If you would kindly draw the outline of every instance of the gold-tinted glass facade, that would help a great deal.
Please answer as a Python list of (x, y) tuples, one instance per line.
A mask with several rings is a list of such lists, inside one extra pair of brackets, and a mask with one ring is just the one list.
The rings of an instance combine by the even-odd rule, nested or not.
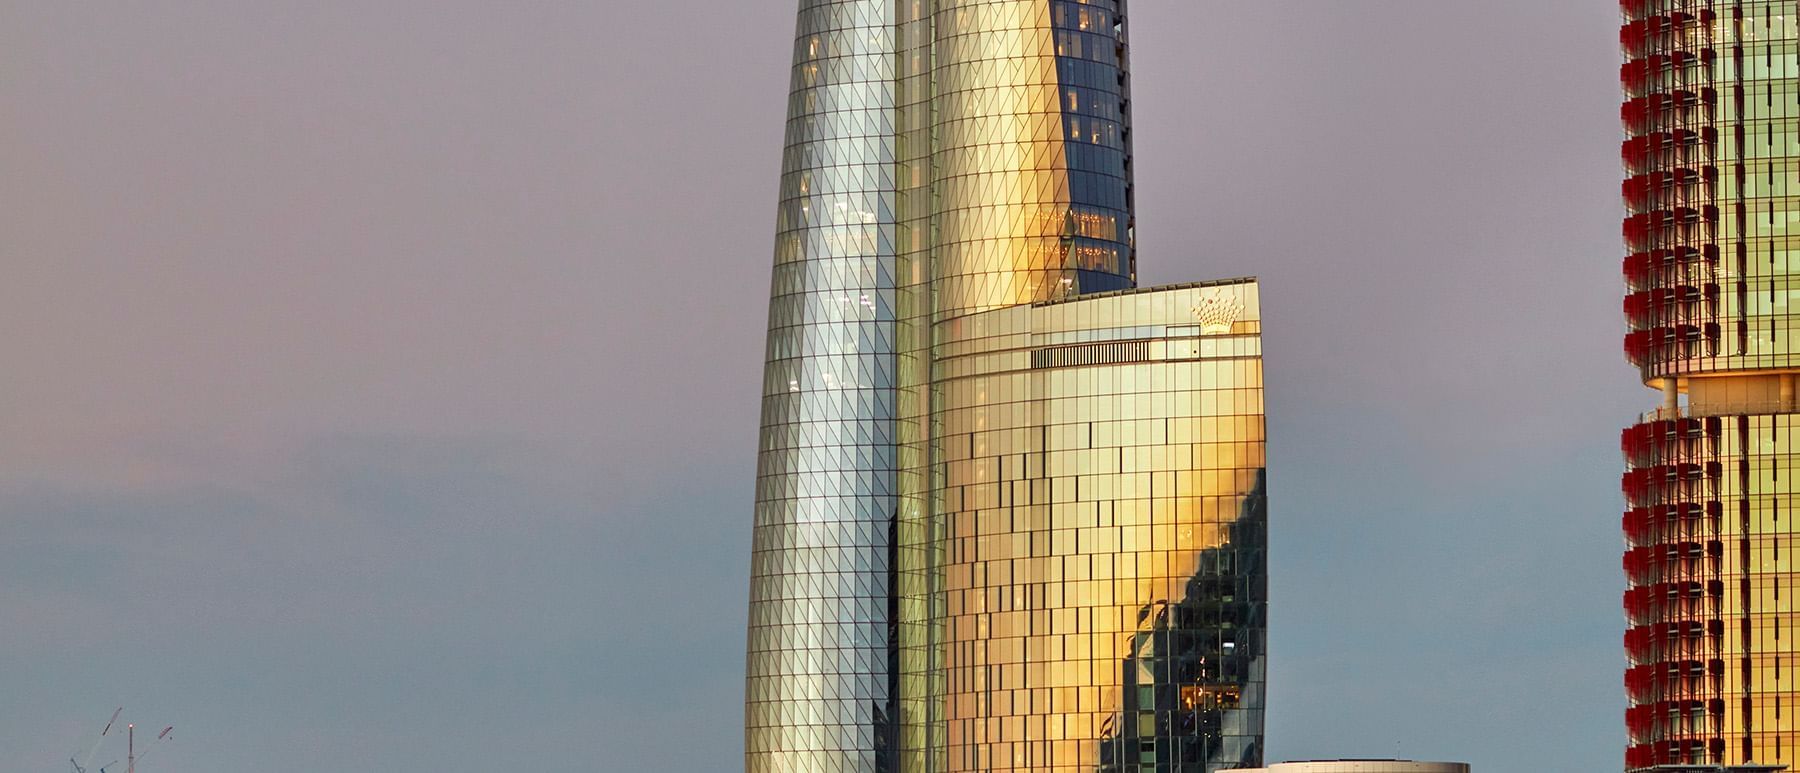
[(1792, 0), (1624, 0), (1623, 46), (1625, 203), (1627, 358), (1641, 368), (1645, 384), (1663, 390), (1663, 405), (1625, 432), (1626, 611), (1628, 770), (1642, 770), (1661, 765), (1800, 765), (1799, 689), (1792, 672), (1800, 652), (1792, 594), (1800, 590), (1788, 556), (1800, 543), (1800, 527), (1793, 521), (1796, 418), (1795, 379), (1800, 376), (1800, 227), (1800, 28), (1800, 4)]
[(934, 307), (939, 320), (970, 311), (1133, 286), (1127, 54), (1123, 2), (1109, 0), (939, 0), (932, 10), (932, 101), (935, 237), (933, 241)]
[(1800, 648), (1794, 595), (1800, 592), (1792, 503), (1800, 493), (1792, 472), (1800, 467), (1800, 415), (1793, 414), (1657, 417), (1628, 431), (1626, 449), (1632, 468), (1624, 481), (1630, 508), (1624, 523), (1630, 545), (1624, 563), (1632, 586), (1624, 598), (1629, 627), (1624, 641), (1632, 664), (1624, 680), (1633, 703), (1626, 717), (1635, 743), (1627, 757), (1630, 768), (1693, 763), (1794, 765), (1796, 757), (1795, 701), (1800, 692), (1794, 668)]
[(946, 755), (945, 595), (942, 591), (948, 522), (941, 511), (946, 489), (940, 441), (945, 393), (940, 375), (939, 322), (986, 310), (1134, 287), (1128, 48), (1124, 0), (912, 0), (899, 5), (898, 203), (900, 288), (897, 369), (898, 500), (895, 576), (899, 672), (901, 770), (920, 771), (956, 770)]
[(1125, 0), (801, 0), (777, 236), (753, 551), (746, 716), (747, 770), (813, 772), (1026, 770), (1207, 771), (1260, 762), (1265, 575), (1259, 303), (1252, 280), (1137, 291)]
[(939, 771), (1207, 771), (1260, 764), (1265, 661), (1266, 533), (1259, 300), (1253, 281), (1110, 294), (994, 310), (941, 322), (937, 333), (936, 515), (943, 526), (939, 583), (942, 732)]

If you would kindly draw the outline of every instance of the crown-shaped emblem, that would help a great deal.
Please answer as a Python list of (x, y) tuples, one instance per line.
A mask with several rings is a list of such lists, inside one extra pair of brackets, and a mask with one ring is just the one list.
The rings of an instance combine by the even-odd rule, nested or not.
[(1207, 335), (1229, 333), (1233, 324), (1240, 318), (1244, 311), (1243, 302), (1234, 297), (1218, 290), (1214, 290), (1204, 294), (1198, 303), (1190, 309), (1193, 315), (1201, 324), (1202, 333)]

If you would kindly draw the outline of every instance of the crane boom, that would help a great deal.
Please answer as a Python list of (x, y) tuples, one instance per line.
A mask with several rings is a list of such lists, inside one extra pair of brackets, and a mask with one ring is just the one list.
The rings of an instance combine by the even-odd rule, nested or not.
[[(92, 761), (122, 715), (123, 707), (118, 707), (114, 712), (85, 755), (71, 756), (69, 760), (73, 773), (110, 773), (118, 773), (117, 768), (122, 762), (117, 759), (97, 768), (91, 768)], [(127, 722), (126, 727), (126, 755), (123, 761), (126, 773), (135, 773), (136, 764), (172, 741), (173, 725), (166, 726), (151, 740), (147, 741), (145, 750), (140, 753), (135, 747), (135, 723)]]
[(101, 732), (79, 763), (72, 757), (70, 761), (76, 773), (87, 773), (87, 766), (90, 766), (100, 746), (122, 712), (124, 707), (118, 707), (108, 721)]

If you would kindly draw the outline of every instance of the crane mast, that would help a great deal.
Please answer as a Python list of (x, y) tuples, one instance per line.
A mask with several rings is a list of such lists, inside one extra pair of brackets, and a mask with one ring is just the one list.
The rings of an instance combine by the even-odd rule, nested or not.
[[(128, 723), (126, 730), (127, 740), (126, 773), (135, 773), (135, 765), (169, 740), (174, 726), (167, 726), (152, 740), (147, 743), (146, 752), (142, 755), (137, 754), (135, 744), (135, 723)], [(89, 773), (90, 766), (95, 755), (110, 733), (123, 711), (122, 707), (116, 710), (84, 756), (79, 755), (70, 757), (69, 761), (74, 773)], [(106, 773), (120, 761), (116, 759), (97, 769), (97, 773)]]

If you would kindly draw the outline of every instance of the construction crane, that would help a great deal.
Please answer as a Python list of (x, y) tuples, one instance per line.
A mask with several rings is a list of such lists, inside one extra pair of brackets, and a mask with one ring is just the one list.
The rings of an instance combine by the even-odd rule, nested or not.
[[(141, 762), (154, 751), (161, 748), (167, 740), (168, 741), (173, 730), (173, 726), (168, 726), (159, 733), (156, 739), (145, 752), (128, 757), (128, 773), (135, 773), (134, 766), (136, 762)], [(128, 742), (128, 748), (134, 749), (134, 745)]]
[(91, 765), (91, 762), (99, 747), (106, 737), (122, 712), (124, 707), (118, 707), (104, 727), (80, 762), (73, 757), (69, 760), (75, 773), (87, 773), (87, 765)]
[[(135, 773), (135, 765), (142, 761), (151, 753), (167, 744), (172, 738), (173, 726), (167, 726), (148, 744), (145, 752), (137, 753), (135, 743), (135, 723), (128, 723), (125, 732), (127, 745), (125, 761), (125, 773)], [(88, 751), (79, 761), (73, 756), (69, 760), (74, 773), (88, 773), (92, 761), (99, 748), (106, 739), (123, 711), (122, 707), (116, 710), (98, 737)], [(120, 761), (116, 759), (96, 769), (98, 773), (116, 772)]]

